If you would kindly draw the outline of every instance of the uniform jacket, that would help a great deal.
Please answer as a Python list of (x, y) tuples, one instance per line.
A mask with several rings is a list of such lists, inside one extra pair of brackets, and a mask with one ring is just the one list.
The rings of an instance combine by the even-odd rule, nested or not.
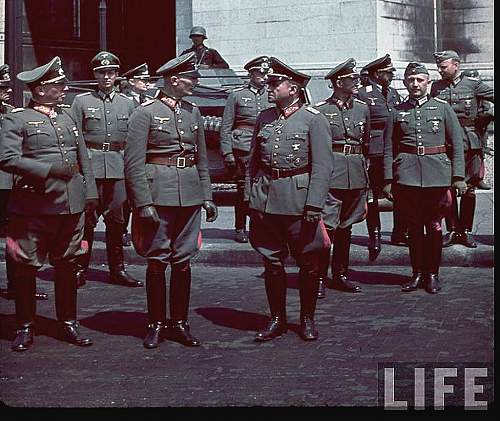
[(478, 108), (482, 100), (494, 102), (494, 89), (483, 82), (476, 78), (465, 76), (461, 73), (455, 80), (450, 82), (446, 80), (442, 79), (433, 83), (431, 87), (431, 96), (440, 98), (451, 105), (457, 116), (463, 129), (463, 141), (465, 150), (482, 148), (481, 140), (475, 129), (475, 122), (478, 112)]
[(243, 87), (236, 88), (229, 94), (222, 119), (220, 139), (220, 145), (221, 151), (224, 156), (231, 153), (235, 149), (248, 152), (250, 149), (253, 132), (257, 116), (260, 112), (272, 106), (268, 101), (267, 89), (263, 88), (259, 90), (249, 84)]
[(371, 123), (368, 156), (383, 156), (383, 132), (386, 121), (391, 112), (394, 107), (403, 101), (395, 88), (388, 87), (387, 99), (382, 93), (382, 88), (376, 83), (370, 80), (370, 84), (359, 89), (357, 97), (368, 105), (370, 112), (370, 119)]
[[(0, 190), (10, 190), (12, 187), (13, 179), (13, 175), (4, 171), (0, 171)], [(2, 102), (0, 105), (0, 130), (2, 127), (4, 118), (7, 113), (11, 112), (15, 108), (8, 104)]]
[[(363, 102), (355, 98), (351, 97), (345, 105), (341, 105), (335, 97), (331, 97), (330, 99), (316, 104), (316, 108), (327, 117), (330, 125), (331, 139), (332, 145), (362, 145), (364, 150), (368, 149), (370, 138), (370, 113), (367, 105)], [(342, 152), (333, 152), (333, 170), (330, 183), (330, 188), (341, 189), (362, 189), (368, 186), (368, 177), (366, 160), (364, 154), (346, 154)]]
[(185, 50), (180, 54), (183, 55), (191, 52), (195, 52), (196, 56), (196, 65), (206, 65), (212, 68), (229, 68), (228, 64), (222, 57), (217, 50), (202, 45), (197, 48), (194, 45), (190, 48)]
[[(259, 114), (253, 136), (247, 184), (250, 188), (249, 201), (249, 208), (271, 214), (296, 215), (303, 215), (305, 206), (323, 209), (329, 188), (329, 182), (332, 171), (333, 159), (328, 121), (318, 110), (308, 106), (300, 106), (297, 111), (285, 118), (284, 114), (276, 108), (270, 108)], [(308, 168), (309, 172), (288, 177), (273, 179), (265, 169), (285, 169)]]
[[(53, 118), (33, 109), (31, 104), (27, 109), (16, 109), (5, 117), (0, 134), (0, 168), (14, 174), (14, 182), (7, 209), (14, 214), (27, 215), (56, 215), (81, 213), (84, 209), (86, 199), (98, 197), (94, 178), (84, 142), (70, 113), (62, 108)], [(67, 181), (48, 176), (52, 163), (64, 163), (71, 165), (79, 164), (80, 172), (75, 171), (71, 180)]]
[[(441, 187), (450, 186), (452, 182), (452, 177), (464, 177), (465, 166), (464, 161), (464, 151), (462, 143), (462, 130), (455, 114), (450, 106), (443, 99), (424, 97), (418, 102), (410, 99), (395, 107), (388, 120), (384, 134), (384, 179), (393, 180), (401, 185), (423, 187)], [(412, 146), (439, 146), (446, 145), (448, 152), (423, 156), (411, 153), (399, 152), (398, 148), (402, 144)]]
[[(123, 160), (123, 151), (102, 151), (106, 143), (123, 146), (127, 135), (128, 120), (134, 109), (134, 103), (122, 93), (113, 92), (110, 98), (105, 98), (105, 93), (95, 91), (77, 95), (74, 100), (71, 109), (79, 129), (83, 133), (95, 177), (99, 179), (124, 179)], [(89, 148), (89, 142), (100, 145), (102, 149)]]
[[(208, 163), (202, 119), (200, 111), (195, 105), (185, 101), (180, 101), (180, 106), (176, 111), (159, 99), (153, 99), (141, 104), (131, 116), (125, 150), (125, 171), (129, 197), (134, 207), (140, 207), (148, 205), (171, 206), (189, 206), (200, 205), (203, 201), (212, 199), (211, 186), (208, 169)], [(196, 154), (196, 166), (182, 168), (146, 163), (146, 156), (157, 154), (175, 154)]]

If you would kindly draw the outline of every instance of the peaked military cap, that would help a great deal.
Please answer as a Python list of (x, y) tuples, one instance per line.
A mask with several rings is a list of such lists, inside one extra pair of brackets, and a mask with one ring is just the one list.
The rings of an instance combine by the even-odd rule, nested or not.
[(426, 74), (428, 75), (429, 73), (425, 65), (421, 63), (417, 62), (410, 62), (407, 66), (405, 70), (404, 76), (405, 78), (410, 75), (421, 74)]
[(9, 71), (9, 66), (10, 65), (4, 64), (0, 66), (0, 86), (9, 86), (11, 81)]
[(145, 63), (142, 64), (134, 68), (129, 70), (121, 76), (127, 79), (149, 79), (150, 75), (148, 69), (148, 65)]
[(369, 72), (364, 66), (360, 71), (360, 76), (368, 76)]
[(32, 70), (20, 72), (17, 76), (17, 79), (25, 83), (29, 86), (35, 86), (53, 83), (65, 83), (68, 81), (62, 67), (61, 60), (57, 55), (48, 63), (38, 67)]
[(435, 52), (434, 51), (433, 55), (437, 64), (449, 59), (453, 59), (460, 62), (460, 58), (457, 52), (453, 50), (443, 50), (445, 51)]
[(244, 69), (248, 71), (254, 70), (258, 70), (262, 73), (266, 73), (269, 71), (270, 67), (270, 58), (267, 56), (260, 56), (251, 60), (244, 65)]
[(113, 69), (119, 69), (120, 65), (120, 61), (117, 56), (112, 53), (105, 51), (101, 51), (91, 60), (91, 64), (92, 70)]
[(355, 71), (356, 63), (355, 58), (350, 58), (332, 69), (324, 78), (327, 79), (334, 80), (347, 77), (358, 77), (359, 73)]
[(297, 71), (293, 69), (275, 57), (269, 57), (270, 65), (269, 73), (267, 74), (268, 82), (290, 80), (298, 84), (301, 88), (305, 87), (311, 78), (311, 76), (305, 74)]
[(195, 26), (191, 29), (189, 37), (191, 38), (194, 35), (200, 35), (207, 39), (206, 33), (206, 29), (204, 27), (200, 26)]
[(197, 69), (197, 66), (195, 62), (195, 52), (190, 52), (174, 58), (170, 60), (159, 68), (156, 72), (156, 74), (161, 76), (166, 77), (174, 75), (183, 75), (197, 78), (201, 76)]
[(387, 54), (383, 57), (378, 58), (367, 64), (362, 68), (366, 70), (370, 73), (374, 73), (376, 71), (394, 71), (396, 70), (394, 66), (393, 65), (391, 58), (389, 54)]
[(463, 75), (466, 76), (470, 77), (477, 78), (479, 77), (479, 73), (478, 70), (474, 69), (469, 69), (465, 70), (462, 70)]

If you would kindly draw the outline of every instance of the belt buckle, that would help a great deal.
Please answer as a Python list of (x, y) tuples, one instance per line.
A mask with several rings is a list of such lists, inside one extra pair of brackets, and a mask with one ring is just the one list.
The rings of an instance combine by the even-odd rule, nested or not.
[(426, 155), (425, 154), (425, 150), (424, 146), (417, 146), (417, 155), (422, 156)]
[(351, 153), (352, 145), (348, 144), (344, 144), (343, 149), (343, 153), (346, 155)]
[(177, 157), (176, 163), (176, 167), (179, 168), (185, 168), (186, 166), (186, 158), (184, 157)]
[(103, 152), (107, 152), (110, 151), (110, 143), (108, 142), (103, 142), (102, 149)]
[(276, 168), (272, 168), (271, 170), (272, 176), (273, 179), (281, 177), (280, 176), (280, 169)]

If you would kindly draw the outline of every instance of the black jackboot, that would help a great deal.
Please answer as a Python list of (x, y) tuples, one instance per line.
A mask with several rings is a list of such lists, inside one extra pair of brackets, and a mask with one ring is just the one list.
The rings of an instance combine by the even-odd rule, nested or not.
[(16, 264), (13, 270), (13, 280), (15, 284), (15, 298), (16, 320), (17, 325), (16, 336), (12, 345), (12, 350), (19, 352), (28, 350), (33, 345), (34, 327), (34, 321), (36, 310), (36, 300), (35, 296), (36, 286), (36, 275), (37, 269), (28, 265)]
[(463, 228), (463, 232), (460, 233), (460, 243), (464, 245), (469, 248), (476, 248), (477, 244), (474, 239), (471, 233), (473, 228), (473, 224), (476, 204), (476, 198), (474, 190), (470, 190), (461, 198), (460, 209), (460, 217), (461, 225)]
[(153, 265), (149, 264), (146, 273), (146, 289), (147, 295), (148, 317), (149, 322), (148, 327), (148, 331), (143, 343), (144, 347), (149, 349), (158, 347), (158, 346), (162, 339), (163, 332), (166, 326), (166, 282), (165, 271), (166, 267), (163, 265)]
[(271, 319), (268, 324), (263, 330), (259, 331), (255, 337), (255, 341), (260, 342), (271, 340), (287, 332), (286, 305), (287, 277), (283, 267), (273, 267), (269, 264), (264, 271), (266, 293), (270, 309)]
[[(318, 273), (319, 281), (317, 297), (319, 299), (325, 298), (325, 289), (328, 282), (328, 270), (330, 266), (331, 262), (331, 248), (321, 251), (319, 255), (319, 275)], [(329, 235), (330, 237), (330, 232)]]
[(425, 287), (427, 292), (434, 294), (441, 290), (438, 274), (442, 255), (442, 232), (435, 230), (428, 230), (427, 239), (425, 246), (427, 267), (428, 269), (428, 279)]
[(84, 230), (84, 235), (83, 240), (87, 242), (88, 249), (86, 253), (82, 255), (77, 258), (77, 274), (76, 272), (77, 280), (77, 288), (81, 288), (86, 284), (87, 280), (88, 269), (90, 262), (92, 251), (94, 239), (94, 226), (86, 224)]
[(381, 234), (379, 210), (378, 204), (378, 200), (375, 198), (372, 202), (368, 203), (367, 218), (366, 217), (369, 239), (368, 249), (369, 253), (369, 260), (373, 261), (377, 258), (381, 251)]
[(106, 247), (108, 260), (108, 264), (110, 272), (110, 282), (116, 284), (132, 287), (143, 287), (143, 282), (137, 280), (127, 273), (124, 266), (123, 248), (122, 241), (123, 225), (113, 222), (106, 222)]
[(332, 269), (332, 287), (335, 289), (347, 292), (356, 293), (361, 292), (361, 288), (359, 286), (355, 285), (348, 279), (349, 257), (351, 238), (351, 227), (343, 229), (337, 229), (334, 234), (334, 245)]
[(201, 345), (200, 341), (190, 334), (190, 327), (187, 320), (189, 307), (191, 279), (191, 269), (188, 261), (183, 263), (172, 265), (170, 285), (169, 302), (170, 307), (171, 323), (169, 334), (169, 339), (173, 340), (187, 346), (193, 347)]
[(451, 193), (452, 197), (452, 201), (450, 209), (448, 214), (445, 218), (446, 226), (448, 232), (443, 236), (443, 247), (448, 247), (454, 244), (460, 243), (460, 240), (462, 228), (460, 226), (460, 221), (458, 211), (458, 203), (456, 194), (453, 190)]
[(319, 280), (318, 279), (317, 271), (313, 269), (300, 269), (299, 276), (300, 315), (300, 335), (303, 340), (308, 341), (312, 341), (318, 339), (318, 332), (314, 320), (317, 297), (318, 285)]
[(424, 237), (423, 227), (416, 227), (409, 228), (409, 236), (408, 241), (410, 257), (413, 273), (411, 279), (406, 283), (402, 285), (401, 290), (404, 292), (411, 292), (425, 286), (425, 280), (428, 267), (425, 263), (424, 248), (424, 243), (425, 235)]

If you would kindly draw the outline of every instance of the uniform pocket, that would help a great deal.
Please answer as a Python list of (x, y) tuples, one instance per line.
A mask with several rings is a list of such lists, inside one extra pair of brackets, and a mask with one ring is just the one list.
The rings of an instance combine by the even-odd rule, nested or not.
[(52, 134), (48, 128), (40, 127), (30, 127), (26, 129), (27, 141), (28, 148), (33, 149), (33, 148), (53, 146), (58, 143), (52, 138), (53, 132)]
[(427, 121), (427, 127), (429, 132), (432, 133), (436, 134), (440, 132), (442, 128), (442, 117), (437, 115), (433, 115), (435, 116), (428, 116)]
[(128, 116), (126, 115), (117, 115), (117, 127), (119, 131), (127, 131), (128, 127)]
[(102, 129), (101, 128), (102, 124), (102, 113), (101, 109), (86, 109), (88, 110), (84, 110), (84, 123), (83, 125), (85, 130), (89, 131)]

